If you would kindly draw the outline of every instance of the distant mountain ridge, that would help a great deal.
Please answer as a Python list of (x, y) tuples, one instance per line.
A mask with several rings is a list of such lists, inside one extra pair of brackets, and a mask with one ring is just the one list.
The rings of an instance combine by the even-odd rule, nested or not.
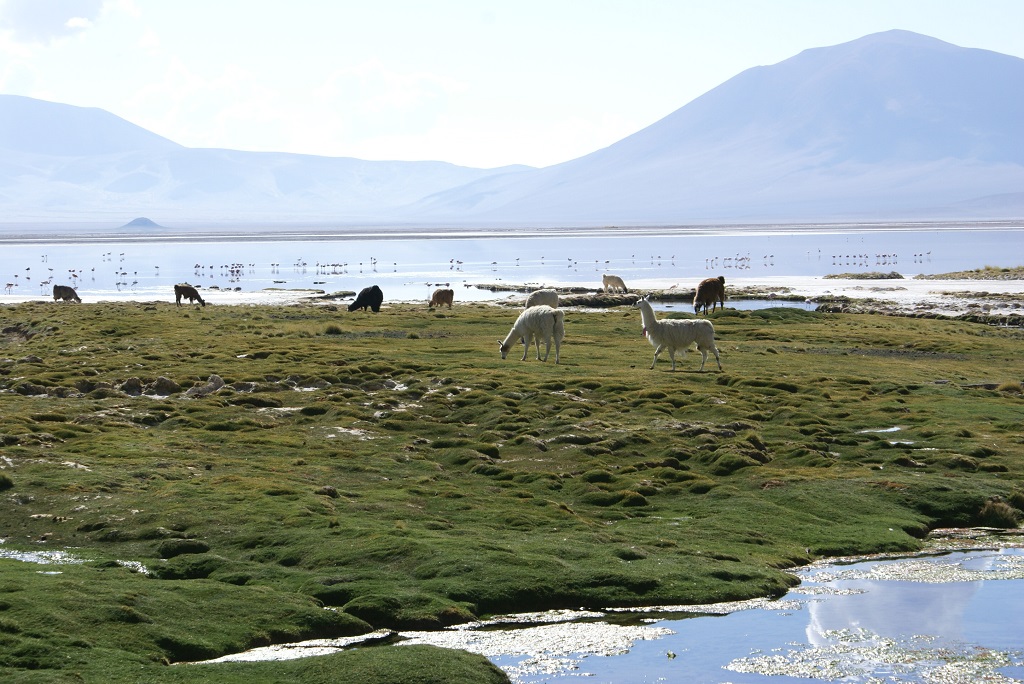
[(184, 148), (176, 143), (139, 127), (101, 109), (79, 107), (14, 95), (0, 95), (0, 149), (31, 154), (64, 157), (78, 157), (130, 152), (162, 152)]
[(660, 224), (724, 221), (831, 220), (902, 218), (1020, 218), (1024, 211), (1024, 60), (990, 51), (963, 48), (912, 32), (893, 30), (834, 46), (808, 49), (778, 64), (750, 68), (639, 132), (585, 156), (546, 168), (471, 169), (441, 162), (377, 162), (303, 155), (186, 148), (105, 112), (0, 94), (0, 210), (8, 219), (39, 220), (79, 217), (154, 216), (164, 225), (177, 221), (262, 221), (529, 225)]
[(636, 134), (586, 156), (515, 179), (491, 178), (426, 199), (419, 208), (444, 214), (456, 210), (487, 218), (517, 221), (545, 220), (672, 222), (678, 219), (800, 219), (917, 213), (955, 213), (952, 202), (1024, 190), (1024, 127), (1016, 123), (1024, 120), (1024, 60), (987, 51), (966, 49), (910, 32), (890, 31), (836, 46), (807, 50), (776, 65), (749, 69)]
[(186, 148), (102, 110), (76, 107), (10, 95), (0, 95), (0, 210), (7, 221), (84, 220), (116, 220), (120, 226), (127, 216), (145, 214), (159, 217), (162, 224), (177, 221), (252, 222), (319, 221), (336, 220), (365, 221), (394, 216), (395, 210), (437, 191), (464, 184), (489, 175), (521, 171), (529, 167), (510, 167), (493, 170), (474, 169), (441, 162), (382, 162), (282, 153), (255, 152), (202, 148)]

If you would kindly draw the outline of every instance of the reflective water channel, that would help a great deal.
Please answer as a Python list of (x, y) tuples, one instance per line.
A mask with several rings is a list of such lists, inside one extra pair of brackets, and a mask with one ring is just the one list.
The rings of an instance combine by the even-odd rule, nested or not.
[(374, 283), (384, 291), (387, 302), (428, 300), (435, 287), (453, 287), (458, 301), (500, 301), (515, 295), (492, 285), (514, 285), (600, 288), (604, 272), (620, 275), (631, 289), (661, 287), (693, 288), (704, 277), (724, 275), (730, 283), (741, 278), (897, 271), (903, 275), (943, 273), (986, 266), (1015, 267), (1024, 253), (1024, 226), (1012, 224), (914, 225), (780, 226), (753, 230), (662, 228), (623, 230), (496, 231), (436, 233), (306, 235), (256, 230), (243, 236), (203, 234), (81, 235), (71, 232), (47, 238), (0, 235), (0, 303), (30, 298), (51, 299), (52, 284), (73, 285), (85, 302), (171, 300), (173, 284), (185, 281), (212, 293), (215, 304), (222, 293), (309, 290), (319, 292), (357, 291)]
[[(924, 683), (1024, 682), (1024, 538), (1019, 534), (973, 540), (970, 532), (959, 531), (926, 554), (830, 560), (795, 570), (802, 583), (779, 600), (763, 599), (723, 604), (598, 611), (560, 611), (513, 615), (433, 632), (378, 632), (351, 638), (314, 640), (255, 649), (199, 664), (214, 668), (218, 662), (278, 660), (315, 656), (357, 647), (397, 648), (413, 643), (468, 650), (488, 657), (518, 684), (578, 683), (581, 677), (594, 684), (628, 684), (653, 682), (790, 684), (815, 682)], [(60, 575), (62, 565), (85, 562), (77, 554), (60, 551), (13, 551), (0, 542), (0, 558), (38, 564), (42, 575)], [(128, 560), (122, 564), (144, 574), (147, 568)]]
[[(548, 684), (587, 681), (596, 684), (654, 682), (793, 684), (799, 682), (1024, 682), (1024, 615), (1024, 552), (1015, 541), (912, 556), (830, 560), (796, 570), (802, 584), (781, 599), (698, 606), (665, 606), (642, 610), (570, 611), (515, 615), (435, 632), (408, 632), (393, 636), (393, 646), (428, 644), (483, 653), (519, 684)], [(352, 642), (317, 641), (266, 648), (220, 660), (256, 660), (299, 657), (333, 651)]]

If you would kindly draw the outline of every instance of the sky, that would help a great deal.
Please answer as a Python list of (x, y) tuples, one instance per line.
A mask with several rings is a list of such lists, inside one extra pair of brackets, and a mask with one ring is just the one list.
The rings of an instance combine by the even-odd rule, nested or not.
[(981, 48), (1024, 58), (1024, 0), (0, 0), (0, 92), (104, 110), (185, 146), (285, 152), (376, 160), (439, 160), (482, 169), (518, 164), (542, 167), (573, 159), (607, 146), (659, 120), (747, 68), (778, 63), (806, 49), (838, 44), (892, 28), (914, 31), (964, 47)]

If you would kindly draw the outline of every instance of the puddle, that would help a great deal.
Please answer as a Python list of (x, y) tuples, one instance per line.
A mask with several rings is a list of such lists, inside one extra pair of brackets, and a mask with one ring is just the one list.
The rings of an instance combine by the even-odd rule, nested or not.
[(355, 645), (367, 644), (393, 637), (394, 633), (389, 630), (380, 630), (375, 632), (354, 637), (346, 637), (331, 639), (319, 639), (257, 648), (243, 653), (233, 654), (210, 660), (193, 663), (181, 663), (185, 665), (202, 665), (229, 662), (253, 662), (287, 660), (313, 656), (330, 654)]
[(867, 429), (859, 431), (857, 434), (891, 433), (898, 432), (902, 430), (902, 428), (898, 426), (894, 426), (894, 427), (878, 429)]
[[(77, 565), (86, 563), (89, 559), (82, 558), (73, 554), (66, 550), (55, 550), (23, 551), (4, 548), (5, 539), (0, 539), (0, 559), (12, 560), (41, 565)], [(116, 560), (117, 565), (142, 574), (148, 574), (148, 568), (139, 561), (130, 561)], [(59, 571), (36, 571), (40, 574), (54, 575), (63, 574)]]
[[(38, 564), (41, 565), (60, 565), (81, 564), (87, 561), (63, 550), (29, 551), (20, 551), (4, 548), (0, 545), (0, 559), (6, 559)], [(4, 541), (0, 539), (0, 544)]]
[[(753, 311), (771, 308), (793, 308), (808, 311), (815, 311), (819, 303), (801, 300), (765, 299), (728, 299), (725, 307), (718, 306), (719, 309), (724, 308), (747, 311)], [(652, 308), (658, 311), (682, 311), (688, 313), (693, 313), (693, 304), (685, 301), (667, 301), (665, 302), (652, 302)]]

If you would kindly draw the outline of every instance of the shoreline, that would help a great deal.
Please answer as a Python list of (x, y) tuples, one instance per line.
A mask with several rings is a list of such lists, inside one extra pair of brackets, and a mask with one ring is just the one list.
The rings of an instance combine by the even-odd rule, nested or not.
[[(879, 279), (802, 276), (766, 276), (727, 280), (727, 309), (730, 301), (757, 300), (803, 301), (828, 306), (828, 310), (888, 313), (894, 315), (936, 315), (947, 316), (982, 315), (988, 317), (1024, 317), (1024, 279), (948, 279), (918, 278), (911, 275), (900, 278)], [(216, 306), (330, 304), (340, 304), (355, 297), (351, 291), (327, 292), (323, 290), (269, 288), (256, 291), (240, 291), (202, 288), (202, 292), (210, 304)], [(650, 293), (654, 299), (685, 302), (692, 294), (692, 287), (663, 277), (631, 282), (633, 292)], [(515, 306), (532, 288), (528, 285), (502, 282), (499, 289), (492, 290), (493, 297), (459, 301), (456, 293), (456, 305), (469, 303), (488, 304), (511, 303)], [(84, 302), (87, 304), (136, 302), (149, 305), (174, 304), (171, 294), (164, 298), (153, 292), (134, 293), (125, 292), (113, 297)], [(44, 295), (0, 294), (0, 306), (36, 302), (53, 302), (52, 298)], [(427, 304), (423, 299), (395, 299), (384, 304)], [(574, 285), (553, 283), (550, 287), (578, 292), (580, 288)], [(500, 285), (480, 283), (470, 286), (480, 290), (487, 290)], [(587, 289), (576, 298), (600, 294), (600, 289)], [(586, 308), (587, 304), (566, 304)]]
[(710, 235), (852, 233), (885, 231), (1018, 230), (1024, 228), (1024, 218), (979, 220), (925, 220), (786, 222), (659, 224), (500, 225), (458, 224), (396, 224), (365, 222), (342, 224), (326, 222), (295, 223), (217, 222), (182, 221), (176, 226), (158, 226), (144, 231), (99, 221), (0, 222), (0, 243), (77, 243), (123, 241), (220, 241), (237, 242), (266, 241), (387, 239), (447, 239), (590, 235)]

